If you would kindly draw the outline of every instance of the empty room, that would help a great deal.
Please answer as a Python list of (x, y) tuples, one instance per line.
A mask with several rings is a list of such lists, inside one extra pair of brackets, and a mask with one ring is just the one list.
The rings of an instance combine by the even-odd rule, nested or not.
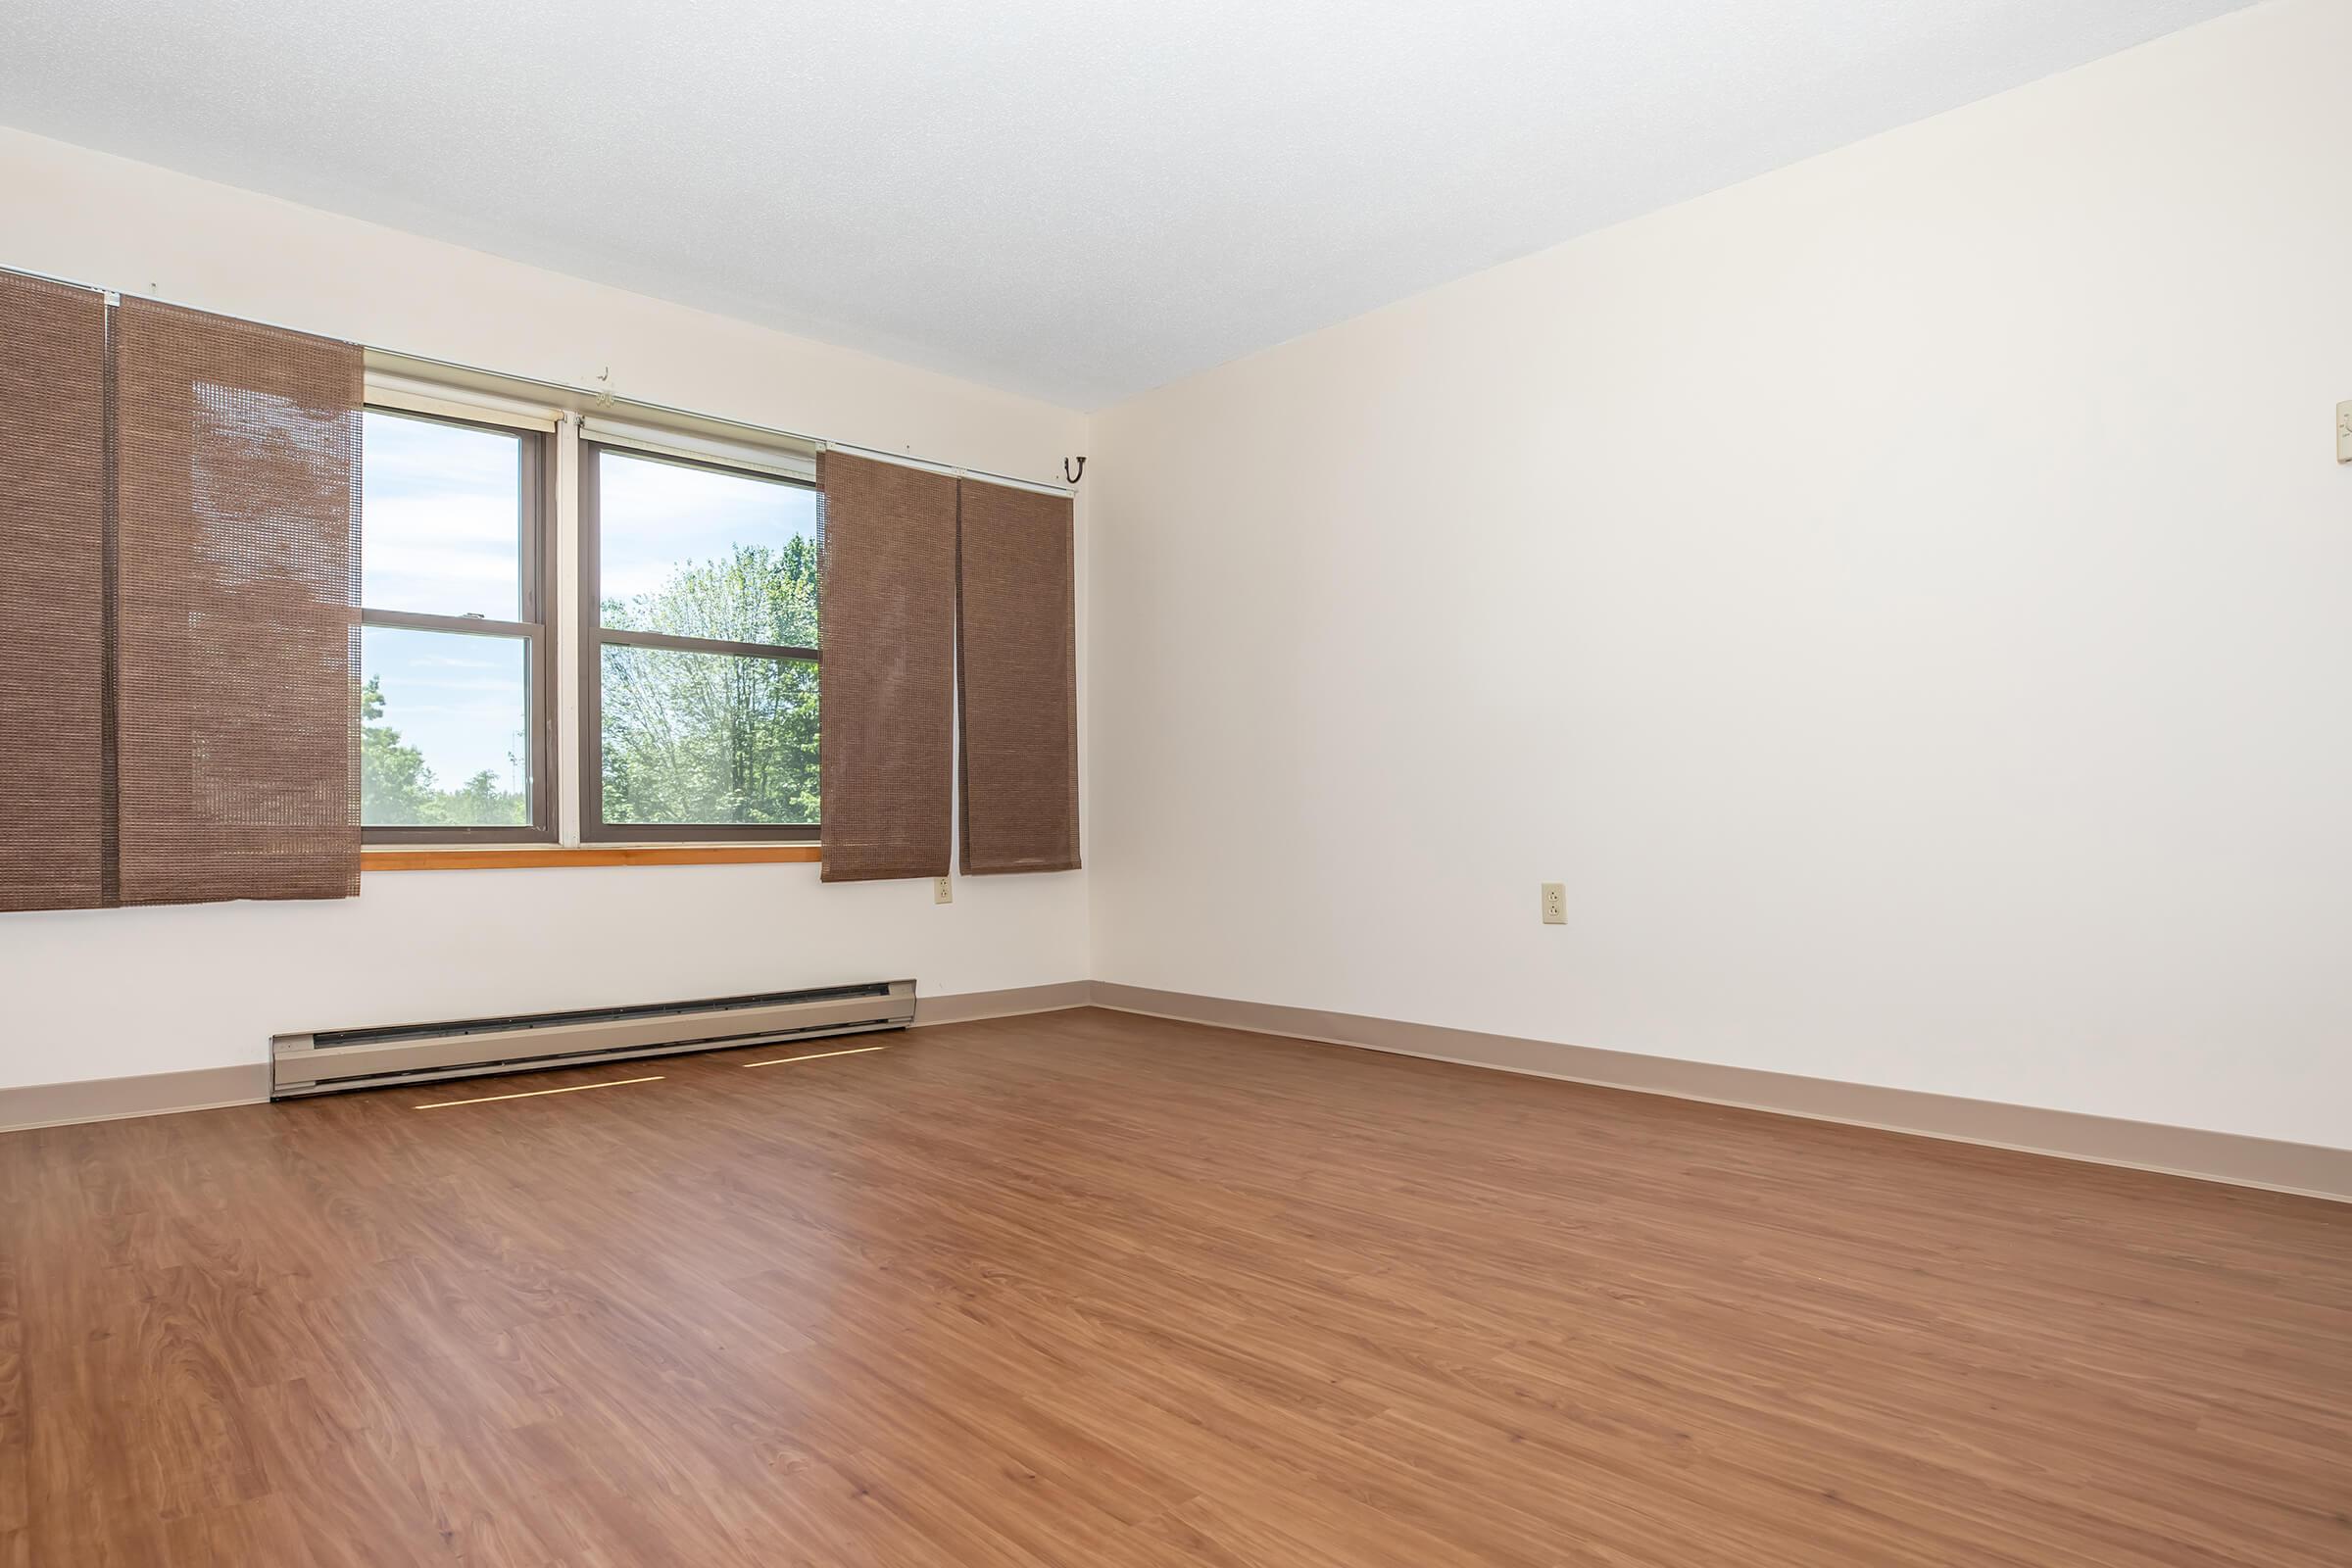
[(0, 1568), (2347, 1568), (2352, 1552), (2352, 0), (1203, 0), (889, 5), (20, 0), (0, 10)]

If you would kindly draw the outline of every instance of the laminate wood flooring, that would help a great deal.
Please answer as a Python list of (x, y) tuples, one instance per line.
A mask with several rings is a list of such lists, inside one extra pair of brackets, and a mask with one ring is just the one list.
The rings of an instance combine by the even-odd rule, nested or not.
[[(871, 1568), (1437, 1568), (1441, 1565), (2352, 1565), (2352, 1206), (1086, 1009), (800, 1048), (886, 1047), (757, 1069), (777, 1048), (0, 1136), (0, 1568), (411, 1564)], [(657, 1074), (649, 1083), (419, 1110), (418, 1104)]]

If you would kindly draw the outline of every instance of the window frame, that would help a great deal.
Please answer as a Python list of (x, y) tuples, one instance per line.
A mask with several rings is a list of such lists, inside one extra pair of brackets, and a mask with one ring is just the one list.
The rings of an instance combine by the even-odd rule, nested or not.
[[(363, 400), (363, 411), (514, 437), (520, 441), (518, 518), (519, 619), (496, 620), (416, 612), (360, 609), (359, 625), (438, 632), (525, 641), (528, 673), (525, 687), (529, 825), (519, 826), (362, 825), (362, 846), (555, 844), (560, 840), (559, 793), (553, 767), (558, 717), (554, 640), (548, 614), (557, 602), (555, 502), (557, 494), (557, 439), (552, 432), (499, 420), (489, 410), (481, 418), (404, 406), (399, 401)], [(360, 543), (364, 570), (366, 536), (364, 508)]]
[(578, 613), (576, 639), (579, 665), (578, 741), (578, 836), (581, 844), (770, 843), (815, 843), (820, 841), (821, 821), (808, 824), (749, 823), (691, 824), (609, 823), (604, 819), (603, 769), (602, 653), (607, 644), (803, 662), (817, 666), (820, 734), (822, 721), (822, 680), (820, 649), (608, 629), (601, 624), (601, 458), (608, 450), (632, 459), (706, 470), (802, 489), (821, 496), (819, 485), (794, 476), (615, 439), (602, 439), (585, 431), (578, 436), (576, 465)]

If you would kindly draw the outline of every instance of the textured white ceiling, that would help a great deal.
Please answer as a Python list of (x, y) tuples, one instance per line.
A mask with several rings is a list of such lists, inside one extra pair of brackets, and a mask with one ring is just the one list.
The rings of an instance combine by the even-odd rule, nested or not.
[(2231, 9), (2244, 0), (409, 0), (368, 7), (311, 0), (7, 0), (0, 8), (0, 122), (1089, 409), (1577, 234), (2078, 64)]

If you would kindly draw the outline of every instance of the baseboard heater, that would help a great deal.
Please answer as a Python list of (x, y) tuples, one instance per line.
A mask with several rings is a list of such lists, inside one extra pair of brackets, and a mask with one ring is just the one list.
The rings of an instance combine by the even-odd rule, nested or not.
[(279, 1035), (272, 1039), (272, 1099), (280, 1099), (419, 1081), (599, 1063), (622, 1059), (908, 1027), (915, 1016), (915, 981), (897, 981), (679, 1003)]

